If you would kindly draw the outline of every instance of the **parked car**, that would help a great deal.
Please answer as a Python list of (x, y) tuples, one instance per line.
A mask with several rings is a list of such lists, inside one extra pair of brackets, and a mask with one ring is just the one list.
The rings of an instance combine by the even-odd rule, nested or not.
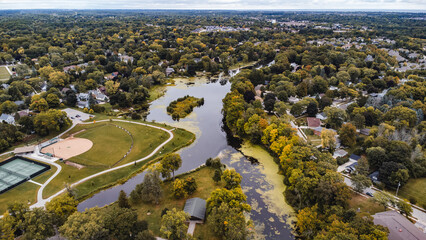
[(373, 197), (373, 194), (370, 192), (366, 192), (366, 196), (367, 194), (368, 196)]

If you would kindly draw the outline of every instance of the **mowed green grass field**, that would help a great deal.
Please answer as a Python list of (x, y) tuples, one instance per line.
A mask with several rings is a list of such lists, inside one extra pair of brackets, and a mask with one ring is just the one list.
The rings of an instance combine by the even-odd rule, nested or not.
[(399, 191), (398, 196), (404, 198), (408, 200), (410, 200), (413, 198), (418, 202), (415, 204), (421, 207), (426, 208), (426, 178), (419, 178), (417, 179), (410, 179)]
[[(138, 172), (150, 161), (155, 160), (165, 154), (175, 151), (180, 148), (189, 144), (195, 139), (195, 135), (187, 131), (180, 129), (175, 129), (173, 132), (175, 137), (153, 156), (145, 161), (112, 172), (92, 179), (75, 187), (76, 193), (78, 198), (82, 198), (101, 188), (109, 186)], [(106, 152), (102, 152), (97, 155), (91, 152), (93, 148), (87, 152), (70, 159), (72, 161), (85, 155), (91, 158), (93, 162), (101, 163), (103, 164), (88, 166), (80, 169), (58, 162), (62, 167), (62, 172), (48, 184), (43, 193), (44, 198), (48, 197), (64, 188), (66, 184), (70, 184), (91, 175), (109, 168), (106, 163), (113, 161), (104, 159), (110, 157)], [(112, 121), (112, 124), (122, 126), (132, 133), (134, 140), (134, 146), (130, 154), (121, 162), (114, 166), (117, 166), (137, 160), (146, 156), (161, 144), (169, 138), (169, 134), (161, 130), (132, 123)], [(80, 133), (75, 136), (83, 137), (85, 133), (87, 138), (91, 137), (94, 140), (98, 138), (105, 139), (109, 138), (105, 132), (97, 126), (104, 126), (110, 123), (104, 122), (100, 123), (85, 125), (79, 125), (63, 136), (65, 138), (87, 127), (87, 131)], [(120, 144), (125, 148), (121, 154), (124, 155), (128, 148), (125, 142), (121, 142), (111, 141), (104, 147), (110, 149), (117, 150)], [(124, 131), (113, 126), (111, 126), (121, 131), (128, 136)], [(164, 128), (170, 129), (169, 125)]]
[(9, 80), (10, 76), (9, 72), (7, 71), (6, 67), (2, 66), (0, 68), (0, 81), (5, 81)]
[(124, 130), (117, 127), (111, 124), (97, 124), (96, 127), (91, 126), (86, 130), (76, 135), (75, 137), (88, 139), (92, 141), (93, 145), (90, 150), (77, 156), (73, 157), (68, 160), (87, 166), (112, 166), (120, 160), (130, 148), (132, 143), (132, 139)]

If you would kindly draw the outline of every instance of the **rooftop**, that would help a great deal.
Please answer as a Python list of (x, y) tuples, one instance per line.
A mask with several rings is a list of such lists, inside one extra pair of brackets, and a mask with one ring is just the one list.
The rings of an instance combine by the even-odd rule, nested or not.
[(387, 211), (385, 212), (375, 213), (377, 214), (373, 215), (375, 224), (384, 226), (388, 228), (390, 233), (389, 232), (388, 239), (391, 240), (421, 240), (426, 239), (426, 235), (407, 219), (396, 211)]
[(186, 201), (184, 208), (184, 212), (188, 213), (190, 215), (190, 219), (193, 220), (204, 220), (205, 216), (206, 208), (206, 202), (204, 199), (198, 198), (191, 198)]

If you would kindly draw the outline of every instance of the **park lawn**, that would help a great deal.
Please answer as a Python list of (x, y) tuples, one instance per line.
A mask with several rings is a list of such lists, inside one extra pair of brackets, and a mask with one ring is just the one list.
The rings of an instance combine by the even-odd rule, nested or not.
[[(164, 208), (172, 209), (175, 208), (182, 211), (187, 198), (198, 197), (207, 200), (209, 197), (211, 192), (218, 188), (222, 188), (224, 184), (221, 182), (217, 184), (213, 181), (214, 169), (209, 167), (201, 167), (201, 168), (193, 172), (181, 175), (177, 177), (183, 179), (187, 177), (193, 177), (196, 181), (198, 187), (195, 193), (183, 199), (175, 199), (172, 195), (171, 186), (172, 188), (172, 181), (167, 181), (163, 182), (163, 198), (158, 205), (147, 203), (141, 203), (131, 206), (137, 210), (140, 220), (146, 220), (149, 224), (149, 228), (156, 236), (160, 236), (161, 218), (161, 213)], [(200, 236), (200, 239), (213, 239), (207, 237), (213, 234), (205, 228), (198, 224), (195, 229), (194, 236)]]
[(410, 179), (404, 186), (399, 189), (398, 196), (406, 199), (410, 201), (414, 198), (417, 203), (415, 204), (423, 208), (425, 208), (426, 206), (426, 178), (419, 178), (417, 179)]
[(9, 80), (10, 76), (9, 72), (7, 71), (6, 67), (2, 66), (0, 68), (0, 80), (6, 81)]
[[(11, 204), (15, 202), (23, 203), (28, 204), (34, 204), (37, 200), (37, 193), (40, 187), (39, 185), (30, 182), (26, 182), (0, 195), (0, 214), (4, 213), (7, 209), (8, 204)], [(51, 169), (36, 177), (31, 180), (40, 183), (44, 183), (48, 178), (54, 174), (57, 170), (55, 166), (51, 165)]]
[(119, 122), (117, 121), (113, 123), (126, 129), (133, 135), (134, 143), (131, 153), (119, 164), (124, 164), (144, 157), (148, 155), (157, 147), (165, 141), (170, 137), (168, 133), (162, 130), (131, 123)]
[(357, 210), (359, 207), (361, 212), (367, 212), (372, 215), (373, 215), (378, 212), (383, 212), (384, 208), (380, 205), (372, 201), (371, 198), (367, 198), (353, 192), (352, 197), (349, 201), (349, 207), (355, 209), (353, 210)]
[[(182, 129), (176, 129), (174, 132), (174, 138), (159, 151), (150, 158), (137, 164), (136, 167), (133, 165), (108, 173), (92, 179), (75, 187), (77, 198), (81, 199), (97, 191), (97, 190), (112, 186), (117, 183), (123, 182), (128, 178), (141, 171), (146, 164), (151, 161), (156, 161), (165, 154), (173, 152), (192, 143), (196, 136), (192, 133)], [(54, 194), (64, 188), (66, 183), (67, 184), (73, 183), (81, 179), (107, 169), (107, 167), (88, 167), (78, 170), (77, 168), (58, 162), (62, 166), (62, 170), (46, 187), (43, 193), (43, 197), (46, 198)], [(82, 125), (86, 127), (91, 125)], [(156, 149), (154, 146), (152, 150)], [(80, 128), (81, 126), (75, 126)], [(133, 162), (136, 159), (132, 159)]]
[(99, 124), (92, 124), (87, 126), (91, 127), (75, 136), (76, 137), (83, 138), (91, 140), (93, 144), (92, 148), (88, 151), (77, 156), (73, 157), (68, 160), (87, 166), (102, 166), (111, 167), (119, 161), (126, 153), (130, 148), (132, 143), (132, 139), (124, 130), (112, 125), (104, 123)]
[(167, 85), (154, 85), (156, 86), (152, 86), (149, 90), (149, 95), (148, 102), (151, 102), (163, 96), (165, 93)]

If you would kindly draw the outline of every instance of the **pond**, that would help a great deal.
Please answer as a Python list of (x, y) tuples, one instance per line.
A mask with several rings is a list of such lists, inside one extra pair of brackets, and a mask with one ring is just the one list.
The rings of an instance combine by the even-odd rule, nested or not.
[[(222, 100), (230, 90), (230, 83), (225, 79), (220, 78), (216, 81), (212, 81), (206, 78), (177, 78), (174, 85), (168, 86), (165, 95), (152, 102), (147, 120), (164, 123), (186, 129), (196, 134), (196, 141), (188, 147), (181, 149), (179, 153), (183, 160), (182, 166), (176, 173), (183, 173), (196, 168), (205, 163), (206, 159), (219, 156), (224, 164), (237, 170), (243, 177), (241, 185), (247, 197), (247, 201), (253, 207), (249, 217), (253, 220), (255, 227), (254, 239), (294, 239), (290, 225), (292, 210), (284, 201), (283, 192), (285, 190), (281, 176), (277, 174), (278, 168), (273, 159), (266, 151), (259, 147), (253, 146), (247, 147), (247, 144), (241, 145), (238, 140), (227, 134), (223, 127), (223, 116), (221, 112), (222, 106)], [(145, 173), (142, 172), (121, 185), (116, 186), (100, 192), (80, 203), (78, 207), (78, 211), (97, 206), (104, 206), (117, 200), (120, 190), (124, 190), (128, 194), (134, 189), (135, 185), (141, 183)], [(167, 114), (166, 109), (170, 102), (186, 95), (205, 99), (204, 105), (196, 108), (186, 118), (175, 121)]]

